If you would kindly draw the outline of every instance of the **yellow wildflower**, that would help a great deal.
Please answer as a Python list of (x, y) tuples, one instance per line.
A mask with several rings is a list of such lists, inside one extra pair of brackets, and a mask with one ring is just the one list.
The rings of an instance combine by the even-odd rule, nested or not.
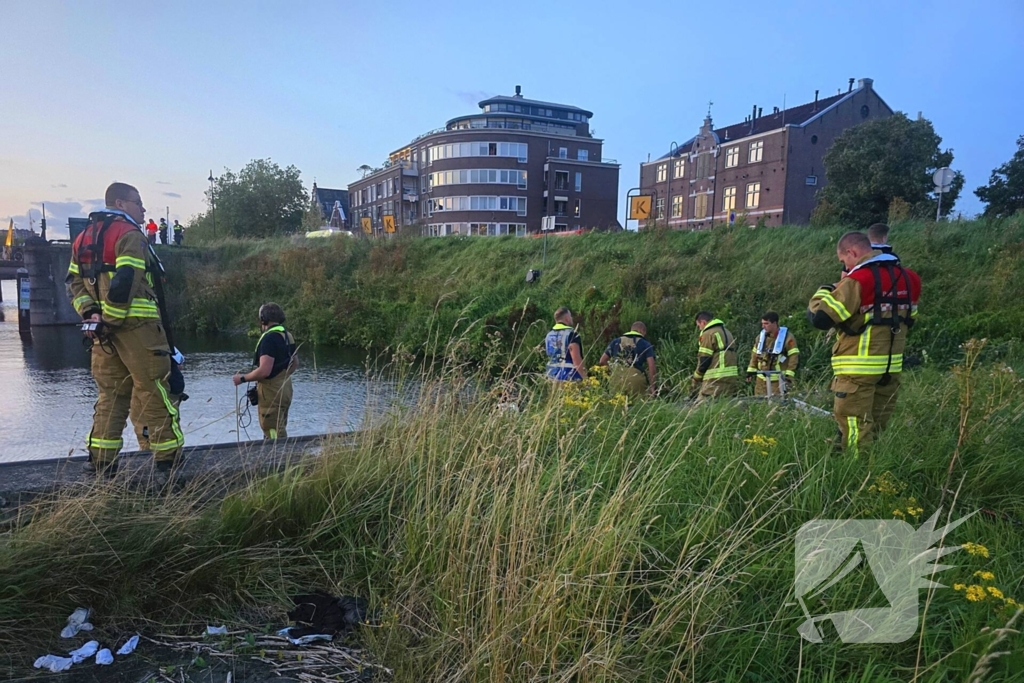
[(967, 587), (965, 595), (966, 599), (973, 602), (983, 601), (986, 597), (986, 593), (983, 587), (977, 584), (973, 584)]
[(1000, 589), (993, 586), (988, 586), (986, 589), (991, 596), (997, 599), (1003, 599), (1004, 596)]
[(994, 580), (994, 575), (992, 572), (979, 570), (979, 571), (974, 572), (973, 576), (979, 578), (983, 580), (989, 581)]
[(965, 589), (966, 588), (965, 584), (961, 583), (954, 583), (952, 588), (956, 591), (961, 591)]
[(980, 556), (985, 558), (989, 558), (989, 551), (985, 546), (978, 544), (969, 542), (962, 544), (961, 547), (973, 556)]

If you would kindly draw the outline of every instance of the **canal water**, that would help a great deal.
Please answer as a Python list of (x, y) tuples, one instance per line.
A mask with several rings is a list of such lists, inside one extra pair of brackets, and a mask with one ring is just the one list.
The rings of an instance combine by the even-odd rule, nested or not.
[[(85, 439), (90, 427), (96, 388), (89, 370), (89, 356), (82, 344), (82, 335), (76, 328), (33, 328), (31, 339), (24, 339), (18, 332), (15, 282), (1, 281), (5, 322), (0, 322), (0, 462), (52, 458), (85, 453)], [(293, 377), (294, 397), (289, 417), (288, 434), (294, 436), (359, 429), (368, 414), (384, 411), (397, 394), (394, 386), (377, 378), (368, 379), (365, 353), (353, 350), (315, 349), (305, 345), (299, 349), (300, 367)], [(181, 424), (188, 446), (263, 438), (255, 408), (248, 410), (252, 422), (240, 430), (236, 425), (236, 389), (230, 379), (234, 373), (251, 367), (255, 338), (200, 338), (179, 336), (175, 341), (186, 356), (184, 371), (189, 399), (180, 406)], [(137, 440), (130, 421), (123, 435), (126, 450), (137, 450)], [(241, 399), (245, 385), (239, 386), (237, 396)]]

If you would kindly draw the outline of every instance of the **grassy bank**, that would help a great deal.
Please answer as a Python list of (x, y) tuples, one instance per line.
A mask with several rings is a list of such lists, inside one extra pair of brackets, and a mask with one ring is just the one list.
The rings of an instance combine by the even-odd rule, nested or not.
[[(312, 466), (257, 480), (223, 501), (205, 501), (201, 487), (165, 497), (127, 491), (119, 481), (41, 508), (34, 522), (5, 537), (0, 548), (0, 647), (14, 661), (25, 662), (56, 643), (55, 634), (72, 608), (90, 604), (107, 632), (186, 630), (193, 633), (208, 622), (263, 630), (282, 618), (289, 593), (313, 587), (370, 598), (376, 622), (362, 630), (361, 642), (402, 681), (930, 681), (960, 681), (992, 664), (983, 681), (1019, 680), (1024, 640), (1014, 632), (998, 644), (996, 631), (1014, 616), (1013, 599), (1024, 602), (1024, 494), (1024, 472), (1016, 458), (1024, 433), (1024, 357), (1014, 344), (1001, 348), (1008, 362), (982, 363), (980, 347), (971, 343), (954, 374), (927, 367), (906, 374), (902, 403), (891, 428), (872, 451), (857, 459), (831, 455), (832, 421), (790, 408), (724, 402), (690, 409), (663, 400), (626, 406), (599, 387), (568, 396), (524, 380), (518, 383), (520, 413), (502, 410), (496, 392), (468, 402), (452, 367), (425, 385), (418, 407), (379, 424), (352, 449), (335, 449)], [(804, 618), (793, 593), (794, 534), (810, 518), (903, 518), (916, 526), (942, 505), (942, 520), (986, 507), (953, 533), (947, 544), (981, 544), (947, 558), (956, 567), (936, 577), (947, 589), (920, 592), (924, 627), (919, 637), (892, 646), (803, 643), (795, 631)], [(817, 614), (883, 600), (866, 575), (855, 577), (810, 606)]]
[[(464, 358), (498, 364), (512, 352), (526, 351), (541, 341), (554, 309), (565, 304), (577, 312), (589, 364), (597, 360), (609, 338), (628, 328), (635, 318), (646, 321), (668, 371), (688, 368), (696, 345), (692, 316), (703, 308), (714, 310), (747, 345), (759, 328), (759, 316), (767, 309), (778, 310), (797, 337), (809, 365), (823, 369), (829, 353), (818, 332), (811, 330), (802, 315), (808, 298), (820, 283), (836, 281), (840, 269), (834, 255), (835, 241), (842, 231), (783, 226), (775, 229), (722, 228), (700, 233), (597, 234), (548, 239), (546, 266), (542, 262), (542, 239), (498, 238), (410, 239), (376, 243), (361, 240), (222, 242), (177, 262), (171, 284), (181, 325), (200, 332), (252, 329), (258, 304), (271, 299), (283, 304), (295, 333), (309, 344), (348, 344), (366, 348), (400, 348), (418, 355), (433, 353), (436, 339), (462, 338)], [(1024, 301), (1014, 293), (1024, 291), (1024, 218), (1004, 221), (945, 224), (910, 223), (893, 226), (892, 241), (907, 264), (919, 271), (925, 283), (920, 321), (911, 340), (911, 352), (944, 364), (956, 358), (959, 344), (972, 337), (1005, 340), (1024, 330)], [(544, 270), (539, 285), (524, 282), (528, 268)]]

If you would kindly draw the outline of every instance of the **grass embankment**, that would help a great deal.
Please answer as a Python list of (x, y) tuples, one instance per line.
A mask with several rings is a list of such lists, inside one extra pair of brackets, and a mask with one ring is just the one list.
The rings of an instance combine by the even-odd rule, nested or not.
[[(663, 400), (624, 407), (597, 388), (580, 395), (554, 395), (519, 378), (519, 414), (497, 408), (497, 395), (466, 402), (466, 359), (481, 361), (480, 374), (512, 357), (517, 378), (556, 304), (579, 308), (591, 359), (601, 352), (595, 338), (609, 322), (649, 321), (664, 365), (689, 373), (694, 335), (689, 317), (700, 308), (715, 308), (747, 339), (767, 306), (788, 314), (812, 368), (801, 380), (812, 402), (827, 406), (825, 344), (804, 328), (801, 313), (811, 289), (835, 278), (834, 232), (730, 230), (712, 234), (596, 235), (549, 244), (549, 265), (539, 287), (520, 283), (526, 268), (539, 265), (540, 242), (523, 240), (426, 240), (377, 245), (336, 241), (318, 248), (236, 242), (180, 257), (213, 266), (188, 278), (186, 319), (207, 330), (247, 324), (262, 299), (284, 303), (293, 327), (308, 339), (386, 344), (443, 358), (441, 376), (426, 381), (419, 406), (378, 423), (352, 450), (336, 449), (310, 467), (258, 480), (223, 501), (211, 502), (197, 489), (167, 497), (133, 493), (117, 482), (41, 508), (32, 523), (6, 536), (0, 549), (0, 648), (21, 662), (56, 644), (54, 635), (74, 606), (92, 605), (108, 630), (159, 630), (224, 620), (236, 625), (285, 607), (289, 593), (314, 587), (368, 596), (380, 622), (362, 630), (363, 642), (403, 681), (811, 681), (959, 681), (988, 666), (984, 680), (1014, 680), (1024, 668), (1021, 635), (998, 635), (1024, 597), (1024, 471), (1018, 460), (1024, 433), (1024, 354), (1019, 347), (1024, 227), (1020, 223), (898, 227), (893, 241), (926, 281), (921, 320), (911, 339), (924, 364), (906, 375), (894, 423), (873, 448), (856, 459), (831, 454), (832, 421), (788, 408), (725, 402), (688, 409)], [(801, 524), (815, 518), (903, 518), (917, 526), (941, 506), (943, 520), (986, 507), (953, 533), (949, 543), (979, 543), (946, 559), (957, 567), (935, 577), (951, 589), (920, 591), (924, 630), (906, 643), (883, 645), (808, 644), (795, 631), (804, 618), (793, 593), (794, 537)], [(884, 604), (867, 575), (857, 574), (809, 607), (814, 614)], [(971, 335), (996, 341), (959, 347)]]
[[(542, 239), (500, 238), (407, 239), (387, 242), (340, 239), (292, 243), (286, 240), (220, 242), (188, 257), (172, 281), (181, 325), (201, 332), (252, 329), (258, 304), (273, 299), (284, 306), (294, 333), (309, 344), (348, 344), (366, 348), (400, 348), (417, 355), (430, 355), (435, 339), (463, 338), (462, 356), (468, 359), (500, 365), (514, 349), (528, 349), (540, 342), (558, 305), (571, 306), (581, 327), (588, 364), (596, 362), (608, 340), (639, 318), (646, 322), (667, 371), (689, 369), (697, 345), (692, 316), (703, 308), (717, 312), (745, 345), (751, 344), (764, 310), (777, 309), (800, 342), (805, 364), (825, 369), (829, 349), (803, 319), (807, 300), (819, 284), (839, 278), (834, 243), (843, 230), (785, 227), (772, 229), (724, 228), (698, 233), (596, 234), (548, 239), (547, 266), (542, 266)], [(911, 340), (911, 352), (945, 363), (955, 359), (959, 343), (970, 338), (1006, 339), (1020, 334), (1024, 321), (1024, 218), (1006, 221), (941, 224), (906, 223), (893, 226), (892, 241), (906, 263), (920, 272), (925, 284), (920, 321)], [(539, 285), (524, 282), (528, 268), (544, 269)]]
[[(243, 626), (268, 613), (282, 619), (288, 594), (313, 587), (369, 597), (379, 622), (362, 630), (362, 643), (402, 681), (857, 681), (964, 681), (986, 653), (1013, 651), (990, 659), (989, 681), (1019, 680), (1024, 640), (1016, 632), (997, 644), (995, 631), (1013, 617), (1013, 599), (1024, 601), (1023, 471), (1017, 458), (1024, 433), (1024, 383), (1002, 363), (981, 364), (974, 346), (956, 374), (928, 367), (909, 374), (895, 422), (874, 449), (858, 458), (831, 454), (832, 421), (790, 408), (722, 402), (689, 410), (661, 400), (625, 407), (599, 388), (563, 395), (521, 383), (518, 413), (500, 409), (497, 392), (468, 403), (453, 371), (424, 387), (420, 405), (377, 426), (352, 450), (337, 449), (311, 466), (259, 480), (221, 502), (203, 502), (201, 487), (166, 497), (132, 493), (118, 482), (43, 507), (32, 523), (6, 537), (0, 550), (0, 647), (21, 662), (59, 644), (55, 635), (72, 608), (90, 604), (106, 632), (163, 631), (185, 624), (193, 634), (210, 622)], [(983, 506), (996, 512), (971, 518), (945, 544), (979, 543), (946, 559), (954, 568), (935, 578), (959, 589), (921, 590), (924, 631), (907, 642), (883, 646), (803, 643), (795, 630), (804, 618), (793, 593), (794, 537), (801, 524), (814, 518), (904, 518), (916, 527), (942, 503), (942, 523)], [(886, 604), (867, 574), (856, 574), (808, 606), (815, 613)], [(1020, 372), (1024, 359), (1013, 345), (1004, 348)]]

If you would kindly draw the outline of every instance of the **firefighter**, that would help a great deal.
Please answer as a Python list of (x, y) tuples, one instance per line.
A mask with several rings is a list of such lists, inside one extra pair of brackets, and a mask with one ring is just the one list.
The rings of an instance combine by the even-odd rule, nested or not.
[(178, 459), (185, 441), (179, 426), (177, 409), (170, 398), (171, 352), (154, 285), (154, 278), (159, 278), (163, 270), (142, 229), (145, 211), (138, 189), (123, 183), (113, 183), (106, 189), (104, 210), (90, 214), (90, 223), (75, 240), (66, 283), (74, 307), (83, 318), (85, 334), (91, 339), (91, 368), (98, 390), (92, 426), (86, 440), (90, 455), (87, 469), (108, 475), (116, 471), (116, 459), (122, 447), (122, 436), (133, 397), (137, 400), (140, 423), (148, 426), (150, 445), (158, 469), (168, 472)]
[(160, 242), (163, 246), (169, 244), (168, 237), (168, 226), (166, 222), (165, 218), (161, 218), (158, 229)]
[(645, 337), (647, 330), (643, 322), (638, 321), (633, 323), (630, 331), (610, 342), (597, 365), (604, 366), (611, 365), (610, 384), (618, 392), (637, 397), (647, 394), (654, 396), (656, 392), (656, 368), (654, 347)]
[(557, 381), (580, 381), (588, 377), (583, 361), (581, 337), (574, 327), (572, 315), (569, 309), (561, 306), (554, 314), (555, 324), (545, 338), (545, 350), (549, 358), (546, 368), (546, 376), (550, 379)]
[(887, 426), (896, 404), (907, 334), (916, 316), (921, 287), (920, 277), (912, 270), (902, 267), (895, 256), (873, 249), (868, 235), (858, 232), (844, 234), (837, 244), (837, 256), (848, 272), (839, 283), (820, 287), (809, 302), (807, 316), (814, 327), (825, 330), (835, 328), (839, 331), (832, 352), (834, 411), (842, 441), (840, 445), (856, 452), (858, 446), (865, 446)]
[(883, 223), (876, 223), (868, 227), (867, 235), (871, 243), (872, 248), (883, 253), (892, 255), (899, 259), (898, 255), (894, 252), (892, 247), (888, 243), (888, 236), (890, 229), (888, 225)]
[(235, 387), (244, 382), (257, 382), (257, 399), (256, 406), (265, 439), (286, 438), (289, 411), (293, 396), (291, 376), (298, 366), (294, 337), (284, 328), (285, 316), (282, 308), (277, 303), (267, 303), (260, 307), (258, 314), (262, 333), (257, 345), (253, 359), (254, 369), (245, 373), (238, 373), (233, 376)]
[(725, 327), (723, 322), (707, 311), (702, 311), (695, 317), (695, 322), (700, 332), (697, 367), (692, 378), (691, 398), (706, 398), (735, 395), (739, 386), (739, 378), (735, 338)]
[[(767, 395), (767, 381), (770, 376), (774, 395), (786, 393), (792, 390), (799, 359), (799, 351), (796, 340), (786, 327), (780, 327), (778, 313), (769, 310), (761, 318), (762, 330), (753, 347), (747, 371), (747, 382), (756, 379), (754, 394), (760, 396)], [(779, 374), (769, 376), (761, 373), (773, 371)], [(778, 381), (781, 376), (784, 382)], [(779, 389), (785, 385), (784, 391)]]
[(175, 246), (181, 246), (183, 237), (183, 232), (184, 228), (180, 225), (178, 220), (175, 219), (173, 227), (173, 238)]

